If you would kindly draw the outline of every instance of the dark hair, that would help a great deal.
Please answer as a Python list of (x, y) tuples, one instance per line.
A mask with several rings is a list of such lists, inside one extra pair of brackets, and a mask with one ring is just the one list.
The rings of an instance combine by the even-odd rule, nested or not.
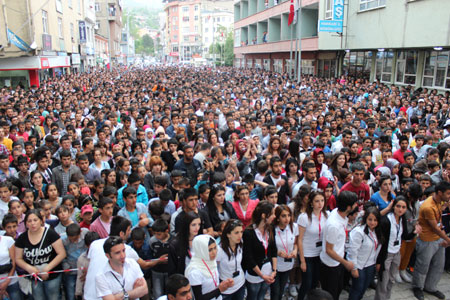
[(117, 195), (117, 189), (115, 187), (107, 185), (104, 189), (102, 195), (103, 197), (107, 197), (111, 195)]
[[(272, 214), (272, 209), (273, 211), (274, 206), (273, 204), (265, 200), (259, 202), (253, 212), (252, 217), (252, 225), (254, 225), (258, 226), (263, 219), (262, 220), (262, 215), (265, 214), (266, 218)], [(269, 241), (273, 241), (273, 234), (272, 230), (269, 230)], [(270, 224), (266, 224), (266, 226), (270, 226)]]
[(18, 224), (18, 220), (16, 216), (11, 213), (9, 213), (5, 215), (2, 221), (2, 226), (4, 230), (8, 223), (14, 223)]
[(273, 226), (278, 226), (279, 224), (279, 219), (283, 211), (287, 211), (290, 215), (291, 216), (289, 224), (291, 231), (293, 231), (293, 214), (291, 210), (288, 205), (283, 204), (279, 204), (275, 209), (275, 218), (273, 224)]
[(126, 233), (128, 227), (131, 227), (131, 222), (127, 219), (123, 217), (119, 216), (116, 216), (112, 218), (110, 229), (110, 236), (120, 236), (120, 234), (121, 232)]
[(125, 242), (118, 236), (112, 236), (110, 235), (106, 240), (104, 243), (103, 247), (105, 254), (110, 254), (112, 247), (116, 246), (117, 245), (122, 244)]
[(161, 191), (159, 195), (159, 199), (162, 201), (169, 201), (173, 199), (173, 196), (171, 190), (167, 189), (165, 189)]
[(99, 209), (103, 209), (106, 205), (111, 204), (113, 204), (113, 200), (107, 197), (101, 197), (98, 203), (98, 207)]
[(81, 234), (81, 229), (77, 222), (76, 224), (75, 222), (66, 227), (66, 233), (68, 237), (72, 237), (77, 236)]
[[(231, 255), (232, 255), (229, 241), (228, 236), (235, 228), (240, 226), (243, 227), (243, 223), (239, 220), (233, 219), (229, 219), (226, 223), (222, 232), (221, 239), (221, 247), (228, 257), (228, 259), (231, 259)], [(238, 252), (238, 248), (243, 246), (242, 245), (242, 240), (236, 247), (234, 255)]]
[(301, 212), (301, 211), (304, 207), (303, 206), (303, 199), (310, 194), (312, 190), (310, 186), (306, 184), (304, 185), (302, 185), (297, 193), (294, 197), (292, 201), (294, 202), (294, 208), (293, 217), (295, 218), (299, 216)]
[(328, 292), (324, 290), (320, 289), (311, 289), (306, 295), (305, 300), (333, 300), (333, 296)]
[(88, 247), (90, 246), (93, 241), (100, 239), (100, 237), (98, 233), (93, 231), (88, 231), (90, 232), (87, 232), (84, 238), (85, 245)]
[(348, 206), (352, 207), (357, 201), (357, 196), (354, 192), (348, 191), (341, 191), (338, 196), (336, 200), (336, 205), (339, 211), (343, 212), (346, 211)]
[(141, 241), (145, 239), (145, 236), (146, 234), (144, 229), (140, 227), (135, 227), (131, 232), (131, 240), (134, 241)]
[(128, 177), (128, 183), (131, 184), (132, 184), (139, 181), (140, 183), (141, 179), (137, 173), (135, 172), (131, 173)]
[[(408, 206), (408, 202), (405, 196), (400, 195), (395, 198), (391, 209), (390, 212), (394, 213), (394, 209), (397, 203), (401, 201), (405, 202)], [(404, 217), (404, 216), (405, 215), (401, 216)]]
[(195, 188), (189, 187), (191, 188), (188, 188), (184, 189), (182, 194), (183, 198), (182, 196), (182, 201), (186, 200), (188, 197), (197, 196), (198, 196), (197, 191)]
[(36, 215), (44, 224), (44, 219), (42, 215), (41, 214), (41, 210), (39, 209), (31, 209), (26, 212), (24, 219), (25, 224), (26, 224), (28, 219), (30, 216), (31, 215)]
[(436, 194), (439, 192), (443, 193), (447, 191), (448, 190), (450, 190), (450, 183), (446, 181), (442, 181), (440, 182), (435, 186), (435, 190)]
[(170, 276), (169, 276), (167, 280), (166, 285), (167, 295), (171, 295), (175, 297), (176, 296), (179, 289), (185, 287), (189, 285), (189, 280), (184, 276), (180, 274), (174, 274)]
[[(381, 216), (380, 212), (377, 207), (373, 206), (369, 207), (364, 210), (364, 214), (361, 221), (361, 225), (366, 225), (367, 223), (367, 219), (371, 213), (372, 214), (376, 217), (378, 223), (374, 231), (375, 231), (376, 237), (377, 235), (378, 244), (382, 245), (384, 242), (384, 236), (383, 236), (380, 224)], [(364, 231), (364, 233), (368, 235), (369, 234), (369, 230), (368, 226), (365, 226)]]
[(164, 205), (163, 205), (161, 200), (154, 200), (148, 204), (148, 210), (151, 216), (155, 219), (159, 218), (163, 213), (164, 215)]
[(123, 192), (123, 199), (125, 199), (130, 195), (137, 195), (137, 192), (135, 188), (131, 186), (127, 186), (123, 191), (122, 194)]
[(184, 255), (188, 254), (189, 243), (190, 231), (190, 224), (196, 219), (200, 219), (200, 215), (194, 212), (189, 212), (185, 214), (182, 217), (180, 224), (180, 228), (176, 228), (178, 229), (178, 234), (177, 232), (176, 238), (178, 241), (178, 251)]
[(273, 156), (270, 160), (270, 166), (272, 167), (276, 162), (280, 162), (282, 161), (280, 157), (276, 156)]
[(164, 232), (169, 229), (169, 225), (168, 222), (163, 219), (160, 218), (155, 220), (151, 227), (153, 232)]
[(365, 166), (360, 162), (356, 162), (351, 165), (351, 171), (352, 173), (356, 171), (365, 171)]
[(322, 196), (324, 199), (324, 205), (321, 211), (321, 213), (323, 213), (325, 217), (328, 217), (326, 204), (326, 200), (324, 194), (321, 192), (314, 191), (309, 194), (307, 204), (305, 208), (305, 211), (307, 215), (310, 222), (312, 221), (313, 207), (313, 201), (316, 196)]

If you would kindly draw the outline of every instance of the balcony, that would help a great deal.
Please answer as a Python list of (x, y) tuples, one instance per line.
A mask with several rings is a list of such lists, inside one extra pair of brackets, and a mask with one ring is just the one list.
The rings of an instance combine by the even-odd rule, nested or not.
[[(283, 41), (259, 43), (252, 45), (250, 40), (248, 46), (244, 43), (242, 46), (234, 48), (234, 54), (264, 53), (286, 52), (290, 52), (291, 48), (291, 40), (283, 40)], [(318, 51), (318, 37), (312, 37), (310, 38), (303, 38), (301, 45), (302, 51)]]

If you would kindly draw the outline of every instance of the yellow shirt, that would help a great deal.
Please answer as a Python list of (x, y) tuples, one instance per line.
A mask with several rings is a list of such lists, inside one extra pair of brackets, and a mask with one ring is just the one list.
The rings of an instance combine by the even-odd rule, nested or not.
[(430, 242), (438, 240), (440, 238), (433, 230), (428, 221), (429, 220), (435, 220), (439, 224), (441, 221), (441, 204), (434, 201), (432, 196), (424, 201), (419, 210), (419, 217), (418, 221), (420, 226), (422, 227), (422, 231), (419, 237), (422, 241)]

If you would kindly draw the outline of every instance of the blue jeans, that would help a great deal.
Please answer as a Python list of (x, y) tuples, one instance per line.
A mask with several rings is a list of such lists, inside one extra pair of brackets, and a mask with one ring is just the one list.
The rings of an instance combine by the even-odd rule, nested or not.
[(376, 266), (372, 264), (372, 266), (365, 267), (364, 269), (360, 270), (358, 268), (359, 277), (357, 278), (352, 278), (352, 284), (349, 295), (349, 300), (359, 300), (363, 298), (365, 292), (374, 278), (376, 270)]
[(20, 289), (19, 283), (17, 281), (16, 283), (8, 286), (6, 290), (9, 296), (9, 299), (14, 300), (23, 300), (23, 295)]
[(264, 281), (263, 281), (259, 283), (251, 283), (247, 281), (246, 280), (247, 294), (247, 300), (264, 300), (265, 295), (268, 289), (269, 289), (269, 285)]
[(153, 295), (154, 299), (157, 299), (163, 295), (165, 295), (166, 285), (166, 284), (168, 277), (168, 273), (163, 273), (154, 271), (150, 271), (152, 272), (152, 281)]
[(243, 300), (245, 296), (245, 283), (241, 288), (232, 294), (222, 294), (222, 300)]
[(270, 289), (271, 300), (281, 300), (283, 295), (284, 289), (286, 285), (289, 278), (289, 275), (290, 271), (285, 271), (287, 272), (277, 272), (274, 283), (273, 282), (270, 286), (271, 291)]
[(77, 274), (71, 274), (70, 272), (66, 274), (63, 274), (63, 280), (65, 295), (65, 299), (68, 300), (75, 300), (75, 288), (76, 284)]
[(320, 277), (320, 266), (321, 262), (319, 256), (315, 257), (305, 257), (306, 267), (306, 272), (302, 272), (302, 277), (301, 286), (299, 290), (298, 296), (298, 300), (303, 300), (306, 294), (312, 289), (316, 288), (318, 285)]
[(36, 285), (33, 279), (32, 286), (32, 291), (33, 299), (36, 300), (61, 300), (60, 289), (62, 275), (58, 275), (57, 277), (51, 280), (41, 281), (37, 280)]

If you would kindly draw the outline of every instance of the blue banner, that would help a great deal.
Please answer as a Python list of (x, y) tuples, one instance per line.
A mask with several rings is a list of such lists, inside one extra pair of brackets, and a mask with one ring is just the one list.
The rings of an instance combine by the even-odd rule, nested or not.
[(13, 44), (18, 48), (23, 51), (25, 51), (27, 52), (31, 50), (30, 46), (26, 43), (19, 37), (15, 34), (9, 29), (7, 29), (7, 33), (8, 41)]
[(79, 21), (79, 31), (80, 43), (86, 43), (86, 26), (85, 21)]
[(342, 32), (342, 26), (343, 28), (342, 21), (326, 20), (319, 20), (319, 26), (318, 31), (321, 32)]
[(344, 0), (334, 0), (333, 5), (333, 21), (337, 21), (340, 22), (340, 27), (336, 27), (337, 31), (336, 29), (335, 32), (343, 32), (343, 27), (344, 7)]

